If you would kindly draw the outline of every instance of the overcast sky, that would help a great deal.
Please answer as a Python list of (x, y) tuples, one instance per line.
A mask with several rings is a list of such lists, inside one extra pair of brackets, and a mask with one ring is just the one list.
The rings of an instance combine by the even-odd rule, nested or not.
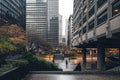
[(73, 0), (59, 0), (59, 14), (61, 14), (63, 18), (63, 35), (65, 35), (65, 31), (66, 21), (67, 18), (68, 20), (69, 16), (70, 15), (73, 13)]

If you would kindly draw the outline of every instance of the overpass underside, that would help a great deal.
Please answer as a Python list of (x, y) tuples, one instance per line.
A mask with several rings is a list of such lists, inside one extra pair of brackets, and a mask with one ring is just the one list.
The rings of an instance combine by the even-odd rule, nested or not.
[[(82, 48), (82, 70), (86, 70), (86, 55), (91, 52), (90, 50), (92, 49), (96, 49), (97, 53), (97, 57), (96, 55), (97, 59), (96, 64), (97, 70), (105, 70), (106, 68), (107, 63), (106, 60), (108, 61), (108, 58), (110, 57), (111, 60), (112, 58), (113, 63), (117, 63), (118, 66), (119, 64), (120, 66), (120, 32), (116, 32), (118, 33), (112, 33), (112, 37), (110, 38), (105, 38), (107, 37), (103, 35), (102, 37), (98, 38), (96, 39), (98, 40), (91, 40), (84, 42), (81, 44), (80, 44), (77, 46), (76, 47)], [(119, 52), (117, 56), (117, 59), (112, 56), (114, 55), (110, 56), (105, 56), (108, 55), (106, 53), (106, 49), (109, 49), (107, 48), (111, 48), (115, 49), (116, 48)], [(117, 65), (116, 64), (112, 64), (110, 61), (110, 65), (114, 65), (112, 66)], [(88, 49), (89, 47), (89, 52), (88, 53)], [(93, 53), (94, 55), (94, 50)], [(92, 70), (92, 67), (91, 68)]]

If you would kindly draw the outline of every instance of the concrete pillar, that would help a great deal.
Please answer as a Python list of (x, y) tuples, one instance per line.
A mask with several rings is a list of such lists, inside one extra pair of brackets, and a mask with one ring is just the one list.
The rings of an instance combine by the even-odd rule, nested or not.
[(97, 69), (100, 70), (105, 70), (105, 49), (102, 45), (98, 45), (98, 49), (97, 62)]
[(93, 48), (90, 49), (90, 53), (91, 63), (91, 69), (93, 69), (93, 56), (94, 52)]
[(86, 68), (86, 48), (82, 48), (82, 65), (81, 66), (83, 72)]
[(120, 63), (120, 47), (119, 49), (119, 65)]

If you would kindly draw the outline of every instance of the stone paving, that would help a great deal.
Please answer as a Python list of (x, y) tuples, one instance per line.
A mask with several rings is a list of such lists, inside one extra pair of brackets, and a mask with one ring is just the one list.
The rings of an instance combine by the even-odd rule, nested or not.
[(105, 75), (99, 74), (31, 74), (27, 75), (25, 79), (22, 80), (120, 80), (120, 75), (113, 75), (103, 74)]
[[(76, 67), (77, 63), (74, 63), (74, 60), (70, 60), (69, 62), (68, 58), (63, 59), (65, 60), (56, 60), (55, 63), (58, 67), (64, 71), (74, 71), (75, 67)], [(67, 66), (66, 64), (66, 59), (68, 62)]]
[[(103, 73), (105, 72), (99, 73), (98, 71), (94, 71), (90, 72), (89, 71), (85, 72), (71, 72), (69, 71), (73, 71), (76, 66), (78, 62), (79, 61), (72, 61), (72, 60), (69, 62), (68, 58), (63, 59), (65, 60), (56, 60), (55, 63), (56, 65), (57, 63), (58, 67), (63, 69), (63, 72), (38, 72), (40, 71), (36, 72), (31, 72), (23, 79), (21, 80), (120, 80), (120, 75), (119, 73), (115, 74), (110, 72), (108, 73)], [(120, 69), (120, 67), (118, 67), (113, 70), (117, 70)], [(66, 62), (64, 61), (68, 60), (68, 65), (66, 65)]]

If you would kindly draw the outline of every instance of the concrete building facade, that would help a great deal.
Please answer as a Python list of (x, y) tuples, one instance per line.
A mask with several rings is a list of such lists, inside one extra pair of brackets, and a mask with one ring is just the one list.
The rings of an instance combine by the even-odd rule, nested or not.
[(71, 48), (72, 46), (72, 34), (73, 22), (73, 17), (74, 16), (70, 15), (68, 21), (68, 37), (67, 44), (68, 48)]
[(73, 19), (73, 38), (72, 45), (75, 46), (82, 48), (83, 48), (83, 59), (82, 68), (85, 68), (86, 66), (86, 48), (96, 48), (98, 49), (97, 66), (97, 67), (100, 71), (105, 65), (105, 48), (120, 48), (120, 41), (119, 43), (120, 37), (120, 21), (119, 23), (120, 17), (120, 0), (74, 0), (74, 4)]

